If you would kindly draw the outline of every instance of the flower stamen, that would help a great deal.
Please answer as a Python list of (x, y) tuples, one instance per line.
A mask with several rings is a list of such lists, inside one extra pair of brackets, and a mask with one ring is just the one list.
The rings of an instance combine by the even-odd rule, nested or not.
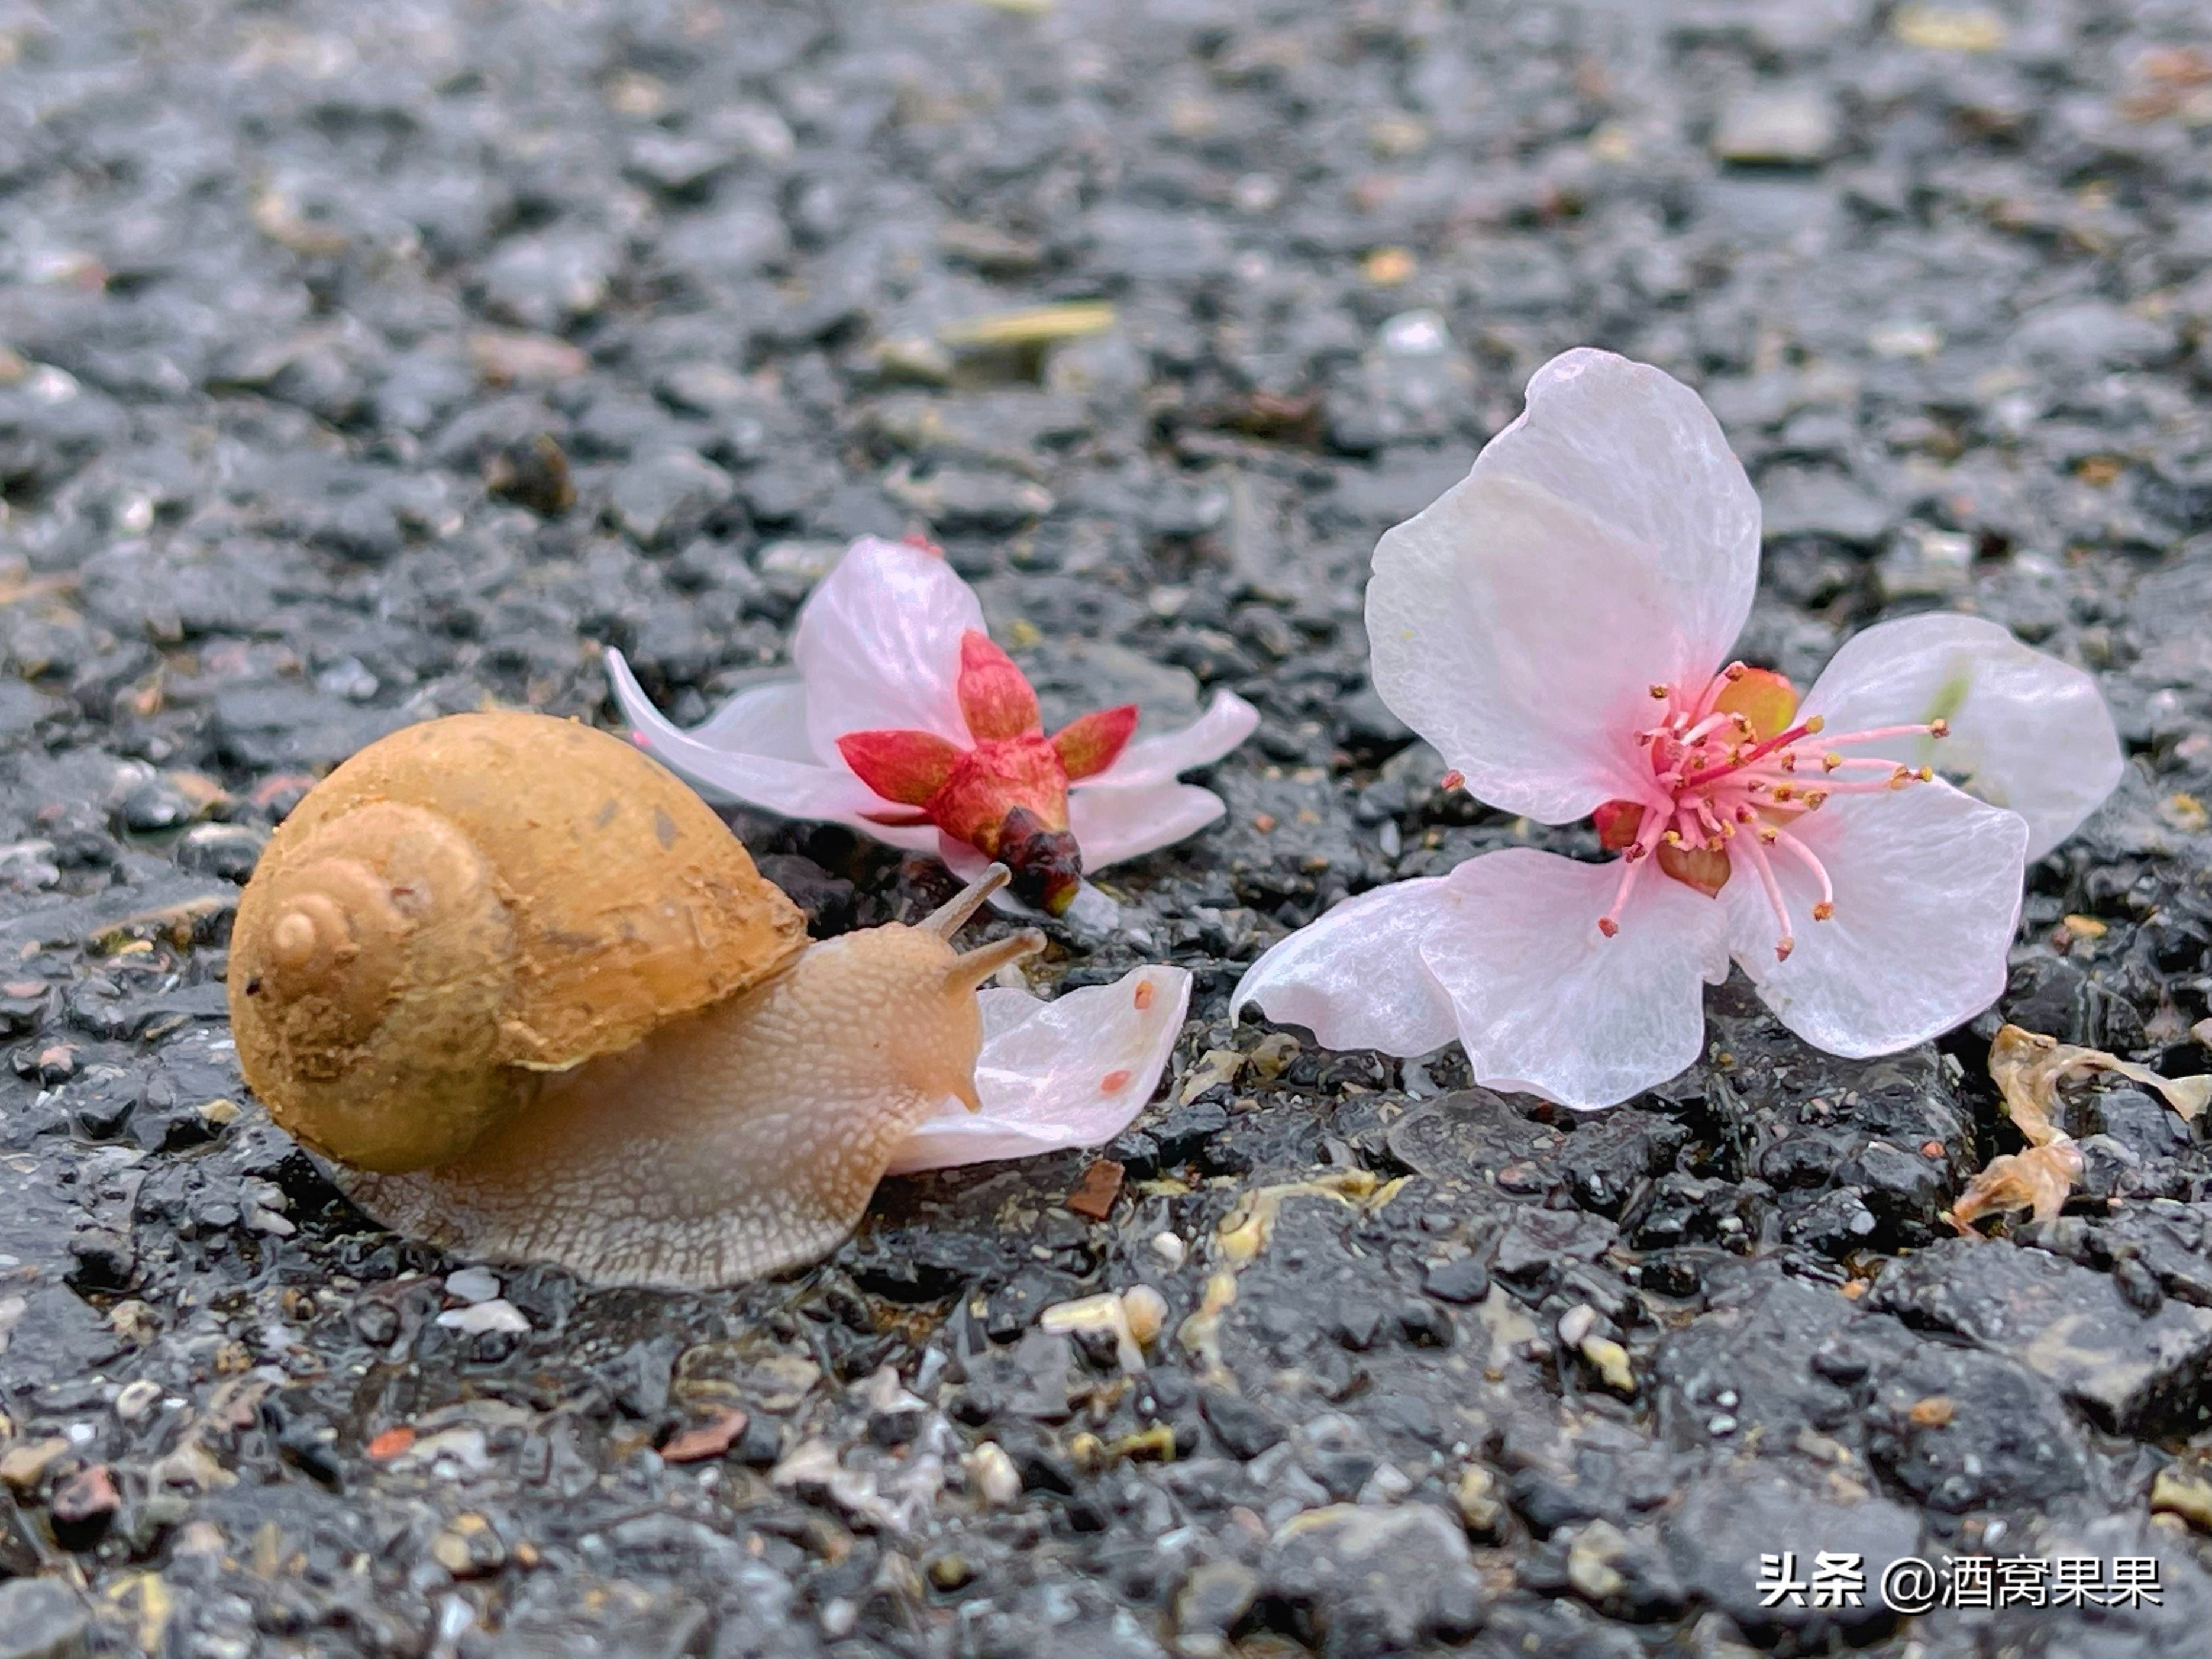
[(1770, 841), (1788, 850), (1808, 868), (1820, 884), (1821, 897), (1812, 908), (1812, 915), (1816, 922), (1832, 919), (1835, 908), (1832, 884), (1824, 865), (1815, 853), (1800, 839), (1785, 830), (1777, 830)]
[[(1616, 935), (1645, 864), (1657, 861), (1665, 873), (1711, 896), (1726, 882), (1733, 848), (1741, 846), (1778, 920), (1777, 960), (1786, 960), (1795, 944), (1786, 903), (1766, 848), (1783, 848), (1819, 882), (1820, 899), (1810, 908), (1814, 921), (1831, 920), (1836, 909), (1832, 884), (1819, 857), (1786, 827), (1799, 815), (1820, 809), (1834, 794), (1884, 794), (1935, 780), (1932, 768), (1844, 752), (1857, 744), (1948, 736), (1945, 719), (1824, 735), (1825, 718), (1815, 714), (1796, 720), (1797, 694), (1781, 675), (1735, 660), (1714, 675), (1693, 695), (1675, 685), (1653, 683), (1650, 695), (1668, 706), (1656, 724), (1634, 732), (1634, 741), (1649, 754), (1652, 776), (1648, 792), (1602, 805), (1595, 815), (1601, 845), (1626, 854), (1618, 890), (1598, 926), (1607, 938)], [(1823, 781), (1816, 788), (1796, 780), (1817, 763)]]
[(1781, 930), (1775, 947), (1777, 962), (1786, 962), (1795, 947), (1787, 908), (1771, 864), (1757, 837), (1748, 838), (1743, 843)]

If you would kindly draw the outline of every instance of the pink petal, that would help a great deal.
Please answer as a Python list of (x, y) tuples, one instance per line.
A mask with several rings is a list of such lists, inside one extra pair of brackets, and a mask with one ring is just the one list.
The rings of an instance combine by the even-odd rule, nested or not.
[(1375, 1049), (1404, 1057), (1424, 1054), (1448, 1044), (1458, 1032), (1449, 998), (1423, 962), (1421, 946), (1456, 908), (1446, 878), (1406, 880), (1346, 901), (1267, 951), (1243, 975), (1232, 998), (1231, 1018), (1248, 1003), (1255, 1004), (1276, 1024), (1303, 1026), (1331, 1049)]
[(1366, 605), (1374, 685), (1390, 708), (1437, 748), (1480, 799), (1550, 823), (1578, 819), (1607, 798), (1638, 795), (1649, 780), (1632, 735), (1650, 720), (1652, 684), (1702, 684), (1718, 665), (1747, 615), (1757, 576), (1759, 510), (1747, 478), (1701, 399), (1662, 371), (1602, 352), (1578, 349), (1553, 361), (1530, 380), (1524, 414), (1483, 449), (1468, 477), (1419, 515), (1386, 533), (1376, 550)]
[(1240, 744), (1258, 725), (1258, 710), (1232, 692), (1218, 690), (1204, 714), (1192, 724), (1175, 732), (1130, 742), (1112, 765), (1084, 783), (1086, 787), (1125, 789), (1142, 785), (1171, 782), (1183, 772), (1216, 762)]
[(967, 746), (971, 743), (957, 693), (962, 635), (984, 627), (977, 598), (941, 556), (908, 544), (865, 538), (856, 540), (802, 607), (790, 651), (806, 687), (810, 734), (816, 754), (828, 758), (836, 737), (855, 730), (919, 728)]
[[(757, 728), (730, 719), (728, 708), (692, 734), (673, 726), (655, 709), (617, 650), (605, 653), (610, 682), (637, 745), (707, 796), (735, 800), (787, 817), (842, 823), (895, 845), (931, 851), (936, 845), (935, 830), (902, 830), (869, 822), (863, 812), (891, 809), (842, 764), (830, 767), (735, 746), (757, 731), (761, 741), (787, 751), (796, 733), (788, 719), (794, 702), (787, 685), (758, 686), (741, 694), (732, 703), (751, 705), (762, 717)], [(701, 732), (718, 732), (717, 742), (702, 741)]]
[(1182, 1027), (1192, 982), (1188, 971), (1156, 964), (1139, 969), (1112, 984), (1073, 989), (1048, 1004), (1020, 990), (994, 988), (980, 993), (984, 1036), (975, 1077), (982, 1109), (971, 1115), (954, 1101), (917, 1128), (891, 1160), (889, 1174), (904, 1174), (1104, 1143), (1122, 1131), (1151, 1101)]
[(1196, 786), (1164, 783), (1130, 787), (1108, 787), (1092, 784), (1078, 785), (1069, 792), (1069, 821), (1086, 871), (1094, 872), (1182, 840), (1222, 816), (1226, 807), (1218, 794)]
[(2027, 827), (2017, 814), (1985, 805), (1939, 781), (1891, 793), (1836, 797), (1790, 827), (1826, 866), (1836, 896), (1832, 920), (1811, 920), (1820, 888), (1810, 869), (1793, 855), (1768, 854), (1792, 924), (1795, 947), (1786, 963), (1774, 958), (1778, 924), (1754, 872), (1740, 854), (1723, 896), (1735, 957), (1781, 1021), (1813, 1045), (1838, 1054), (1862, 1057), (1895, 1052), (1940, 1034), (1981, 1012), (2002, 994), (2021, 907)]
[(1946, 718), (1951, 735), (1855, 747), (1847, 752), (1931, 766), (1981, 799), (2018, 813), (2029, 825), (2027, 858), (2039, 860), (2074, 831), (2118, 785), (2125, 765), (2112, 717), (2093, 678), (2082, 671), (2022, 643), (2003, 627), (1983, 618), (1933, 612), (1875, 625), (1852, 638), (1837, 653), (1805, 700), (1802, 713), (1821, 714), (1830, 734)]
[(1422, 959), (1451, 999), (1475, 1080), (1492, 1088), (1534, 1092), (1567, 1106), (1593, 1109), (1618, 1103), (1680, 1073), (1698, 1058), (1704, 1044), (1702, 982), (1720, 983), (1728, 972), (1726, 917), (1718, 903), (1652, 870), (1644, 872), (1621, 915), (1618, 936), (1606, 939), (1595, 923), (1611, 905), (1623, 870), (1620, 862), (1589, 865), (1525, 848), (1478, 855), (1445, 878), (1455, 902), (1452, 915), (1421, 944)]

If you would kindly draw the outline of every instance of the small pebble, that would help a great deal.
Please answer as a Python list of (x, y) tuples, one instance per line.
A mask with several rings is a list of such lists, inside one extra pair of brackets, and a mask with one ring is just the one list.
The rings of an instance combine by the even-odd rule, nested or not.
[(126, 1385), (118, 1393), (112, 1406), (118, 1419), (125, 1423), (138, 1422), (151, 1412), (161, 1395), (161, 1385), (151, 1379), (142, 1378)]
[(473, 1335), (487, 1333), (526, 1334), (532, 1328), (526, 1316), (511, 1304), (502, 1298), (492, 1298), (468, 1306), (444, 1310), (437, 1316), (436, 1323), (442, 1328)]
[(1160, 1292), (1150, 1286), (1139, 1285), (1124, 1292), (1121, 1299), (1129, 1334), (1140, 1346), (1148, 1350), (1161, 1334), (1168, 1315), (1168, 1304)]
[(500, 1296), (503, 1286), (501, 1279), (489, 1270), (481, 1267), (470, 1267), (449, 1273), (445, 1279), (445, 1288), (448, 1294), (466, 1304), (477, 1304), (488, 1302)]
[(1010, 1455), (994, 1442), (985, 1441), (968, 1454), (963, 1461), (970, 1486), (988, 1504), (999, 1508), (1010, 1508), (1018, 1502), (1024, 1490), (1021, 1477)]

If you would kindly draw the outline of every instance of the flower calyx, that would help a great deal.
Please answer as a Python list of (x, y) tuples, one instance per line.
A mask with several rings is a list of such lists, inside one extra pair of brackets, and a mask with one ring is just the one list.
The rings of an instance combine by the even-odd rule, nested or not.
[(1053, 915), (1063, 913), (1079, 888), (1083, 869), (1079, 848), (1069, 827), (1067, 787), (1110, 768), (1133, 735), (1139, 711), (1130, 704), (1085, 714), (1047, 737), (1035, 691), (1011, 656), (978, 629), (962, 634), (957, 694), (968, 745), (921, 729), (852, 732), (836, 738), (838, 751), (856, 776), (878, 795), (909, 811), (866, 814), (884, 824), (934, 824), (940, 832), (1009, 866), (1016, 895)]

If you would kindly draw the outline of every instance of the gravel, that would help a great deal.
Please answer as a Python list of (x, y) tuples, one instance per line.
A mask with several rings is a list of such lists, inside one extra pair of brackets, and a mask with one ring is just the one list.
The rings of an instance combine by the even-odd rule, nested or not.
[[(2150, 0), (1975, 6), (884, 0), (582, 0), (562, 7), (82, 0), (0, 8), (0, 1656), (1143, 1656), (1808, 1652), (2167, 1655), (2212, 1617), (2204, 1503), (2212, 1370), (2212, 1160), (2200, 1135), (2131, 1085), (2087, 1087), (2071, 1107), (2088, 1170), (2068, 1214), (1980, 1243), (1951, 1240), (1941, 1212), (1986, 1158), (2016, 1147), (1984, 1064), (2001, 1019), (2179, 1073), (2203, 1071), (2212, 987), (2212, 39), (2191, 9)], [(1255, 739), (1213, 770), (1224, 822), (1109, 876), (1123, 931), (1055, 930), (1040, 991), (1172, 959), (1196, 982), (1169, 1091), (1110, 1149), (1119, 1190), (1085, 1183), (1091, 1152), (887, 1183), (857, 1237), (811, 1270), (713, 1296), (592, 1292), (547, 1269), (483, 1272), (371, 1227), (243, 1090), (223, 1018), (227, 929), (266, 834), (328, 766), (400, 724), (495, 702), (613, 723), (601, 654), (615, 646), (684, 723), (781, 663), (794, 610), (848, 537), (937, 538), (1057, 718), (1121, 701), (1173, 723), (1224, 685), (1262, 710)], [(1804, 683), (1852, 629), (1931, 605), (1972, 610), (2098, 673), (2132, 757), (2113, 801), (2031, 875), (2009, 989), (1990, 1016), (1931, 1046), (1868, 1062), (1808, 1050), (1736, 981), (1711, 993), (1708, 1058), (1629, 1108), (1582, 1118), (1470, 1086), (1463, 1058), (1328, 1054), (1226, 1014), (1243, 965), (1340, 898), (1520, 840), (1523, 828), (1471, 804), (1366, 684), (1361, 587), (1375, 536), (1454, 482), (1553, 352), (1589, 342), (1664, 365), (1711, 400), (1766, 504), (1766, 569), (1744, 650)], [(1760, 1605), (1760, 1554), (1915, 1555), (2153, 1558), (2159, 1607), (1935, 1611)], [(824, 935), (915, 913), (948, 890), (941, 871), (831, 830), (735, 813), (732, 823)], [(1044, 1328), (1047, 1310), (1144, 1285), (1167, 1310), (1139, 1369), (1110, 1329)]]

